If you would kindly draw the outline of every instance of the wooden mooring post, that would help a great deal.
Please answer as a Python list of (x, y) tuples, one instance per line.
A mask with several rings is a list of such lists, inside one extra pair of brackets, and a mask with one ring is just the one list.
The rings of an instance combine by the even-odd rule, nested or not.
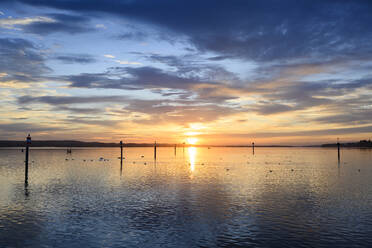
[(26, 146), (25, 163), (25, 185), (29, 184), (28, 183), (28, 170), (29, 154), (29, 147), (31, 144), (31, 137), (29, 133), (26, 139)]
[(177, 148), (177, 144), (175, 144), (174, 149), (174, 154), (176, 157)]
[(157, 155), (157, 149), (156, 142), (155, 140), (154, 147), (154, 158), (156, 161)]
[(252, 150), (254, 156), (255, 150), (255, 144), (256, 143), (252, 142)]
[(337, 139), (337, 143), (338, 157), (338, 163), (340, 163), (340, 146), (339, 139)]
[(120, 160), (121, 169), (122, 169), (123, 159), (123, 141), (120, 141), (120, 149), (121, 153)]

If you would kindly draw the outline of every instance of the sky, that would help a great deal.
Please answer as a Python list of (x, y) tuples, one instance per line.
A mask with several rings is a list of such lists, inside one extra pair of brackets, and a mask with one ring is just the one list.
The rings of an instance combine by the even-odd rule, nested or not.
[(181, 143), (191, 141), (200, 144), (223, 145), (271, 144), (282, 145), (307, 145), (334, 142), (339, 138), (343, 142), (372, 138), (372, 1), (322, 0), (233, 0), (229, 1), (201, 0), (176, 1), (172, 0), (84, 0), (78, 1), (64, 0), (1, 0), (0, 8), (0, 140), (23, 140), (29, 132), (35, 140), (73, 140), (115, 142), (142, 142)]

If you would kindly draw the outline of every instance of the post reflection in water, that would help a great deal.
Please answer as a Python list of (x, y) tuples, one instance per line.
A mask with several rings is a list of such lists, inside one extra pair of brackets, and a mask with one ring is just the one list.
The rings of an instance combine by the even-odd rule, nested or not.
[(195, 169), (195, 163), (197, 151), (196, 147), (189, 147), (188, 150), (189, 157), (190, 169), (193, 172)]
[(24, 186), (24, 193), (26, 198), (29, 196), (28, 183), (25, 183)]

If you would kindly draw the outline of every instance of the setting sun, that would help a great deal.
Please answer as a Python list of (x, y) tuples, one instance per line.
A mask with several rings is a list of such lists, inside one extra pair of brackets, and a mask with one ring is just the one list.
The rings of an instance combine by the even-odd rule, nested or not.
[(194, 137), (189, 137), (186, 139), (187, 143), (188, 144), (195, 145), (198, 141), (198, 139)]

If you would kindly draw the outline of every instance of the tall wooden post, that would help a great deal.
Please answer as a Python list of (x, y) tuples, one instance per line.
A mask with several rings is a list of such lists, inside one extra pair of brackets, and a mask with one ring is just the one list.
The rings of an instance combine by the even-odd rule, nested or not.
[(174, 154), (176, 157), (177, 148), (177, 144), (175, 144), (174, 149)]
[(338, 154), (338, 162), (340, 162), (340, 145), (339, 140), (337, 140), (337, 144)]
[(256, 143), (252, 142), (252, 146), (253, 156), (254, 154), (255, 150), (254, 152), (255, 146), (255, 144)]
[(31, 137), (29, 133), (26, 139), (26, 146), (25, 163), (25, 183), (27, 186), (28, 182), (28, 169), (29, 153), (29, 147), (31, 143)]
[(121, 160), (120, 165), (121, 163), (121, 168), (122, 170), (123, 156), (123, 143), (124, 142), (120, 141), (120, 146), (121, 154), (120, 158)]
[(156, 160), (157, 155), (157, 151), (156, 142), (155, 140), (154, 147), (154, 159)]

